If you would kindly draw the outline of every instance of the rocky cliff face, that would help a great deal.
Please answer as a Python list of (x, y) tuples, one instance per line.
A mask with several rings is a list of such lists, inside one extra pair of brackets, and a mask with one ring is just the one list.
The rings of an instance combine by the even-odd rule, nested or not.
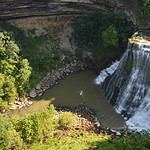
[(8, 20), (6, 22), (9, 24), (22, 30), (26, 33), (26, 36), (32, 36), (32, 37), (45, 35), (49, 34), (51, 36), (55, 39), (59, 39), (59, 46), (61, 50), (68, 53), (69, 52), (74, 53), (75, 46), (72, 40), (72, 31), (73, 33), (72, 22), (73, 16), (69, 16), (63, 15), (65, 16), (60, 15), (62, 16), (36, 16), (32, 17), (20, 18)]
[(131, 26), (137, 24), (135, 15), (127, 5), (121, 0), (1, 0), (0, 3), (0, 21), (6, 21), (12, 25), (23, 30), (27, 33), (29, 32), (27, 31), (34, 31), (35, 35), (32, 36), (38, 36), (48, 34), (52, 35), (55, 38), (60, 39), (60, 48), (61, 50), (74, 53), (75, 47), (72, 37), (73, 28), (72, 30), (71, 22), (74, 17), (81, 15), (81, 16), (86, 15), (91, 15), (99, 11), (102, 13), (106, 14), (117, 13), (120, 15), (126, 16), (126, 18)]
[(122, 0), (25, 0), (27, 1), (21, 0), (2, 0), (0, 3), (0, 20), (12, 19), (17, 18), (28, 17), (35, 16), (39, 16), (58, 15), (85, 15), (93, 13), (97, 11), (100, 11), (104, 13), (111, 12), (118, 12), (127, 16), (128, 21), (132, 21), (134, 25), (135, 23), (136, 25), (136, 20), (134, 14), (120, 1)]

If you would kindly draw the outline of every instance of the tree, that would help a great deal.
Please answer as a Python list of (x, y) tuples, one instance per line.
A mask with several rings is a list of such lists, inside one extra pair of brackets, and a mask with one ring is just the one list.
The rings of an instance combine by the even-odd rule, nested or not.
[(0, 32), (0, 108), (1, 110), (6, 108), (8, 104), (14, 101), (17, 96), (19, 96), (23, 95), (26, 91), (31, 73), (31, 68), (27, 59), (23, 59), (19, 54), (20, 54), (20, 50), (16, 43), (14, 41), (10, 33), (4, 32)]
[(22, 150), (23, 148), (23, 140), (21, 138), (20, 133), (16, 131), (11, 119), (5, 116), (0, 115), (0, 149), (3, 150)]
[(22, 95), (23, 95), (26, 90), (27, 90), (29, 81), (29, 78), (31, 74), (31, 66), (30, 68), (29, 63), (27, 59), (23, 59), (19, 62), (18, 67), (18, 71), (16, 77), (16, 84), (18, 89), (17, 89), (19, 94)]
[(5, 75), (0, 73), (0, 111), (1, 111), (7, 108), (9, 103), (10, 103), (14, 101), (17, 95), (17, 93), (16, 88), (14, 83), (15, 79), (10, 77), (5, 76)]
[(20, 131), (21, 135), (22, 139), (23, 137), (24, 142), (28, 143), (32, 143), (38, 141), (42, 141), (46, 138), (51, 137), (53, 134), (54, 129), (58, 127), (58, 116), (56, 115), (57, 113), (53, 106), (52, 105), (48, 108), (50, 109), (46, 109), (41, 112), (37, 112), (32, 114), (25, 117), (21, 120), (20, 120), (18, 124), (18, 129), (16, 130)]
[(118, 34), (116, 29), (114, 25), (110, 25), (109, 27), (102, 32), (102, 38), (104, 47), (108, 47), (112, 46), (117, 47), (118, 45)]
[(143, 0), (143, 12), (145, 16), (150, 16), (150, 0)]

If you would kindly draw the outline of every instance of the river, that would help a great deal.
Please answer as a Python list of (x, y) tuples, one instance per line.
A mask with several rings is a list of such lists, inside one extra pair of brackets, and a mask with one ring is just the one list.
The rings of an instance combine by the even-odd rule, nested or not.
[(114, 128), (118, 128), (123, 127), (125, 126), (125, 122), (121, 115), (117, 114), (111, 104), (109, 104), (105, 98), (102, 88), (94, 83), (95, 77), (96, 79), (96, 74), (92, 71), (85, 71), (79, 73), (73, 74), (69, 76), (65, 79), (61, 81), (60, 82), (59, 84), (48, 90), (44, 93), (44, 95), (37, 100), (33, 100), (33, 105), (27, 108), (25, 108), (15, 111), (15, 113), (22, 115), (38, 111), (48, 106), (50, 102), (56, 105), (67, 106), (75, 106), (79, 104), (84, 103), (90, 108), (94, 109), (96, 111), (97, 115), (97, 116), (100, 121), (105, 127)]

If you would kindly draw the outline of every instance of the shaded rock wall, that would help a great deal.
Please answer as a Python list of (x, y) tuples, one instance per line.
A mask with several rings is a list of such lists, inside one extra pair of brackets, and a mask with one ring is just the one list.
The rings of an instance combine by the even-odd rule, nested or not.
[(35, 16), (37, 17), (32, 17), (22, 18), (9, 20), (6, 22), (22, 30), (26, 33), (27, 36), (38, 36), (45, 35), (49, 34), (51, 36), (55, 39), (59, 39), (60, 42), (59, 43), (60, 49), (64, 52), (74, 53), (75, 47), (72, 36), (73, 29), (72, 28), (71, 21), (72, 23), (73, 16)]
[(135, 25), (136, 24), (136, 20), (134, 14), (123, 4), (121, 0), (25, 0), (27, 1), (21, 0), (1, 0), (0, 3), (0, 21), (6, 20), (12, 25), (19, 28), (24, 30), (26, 32), (31, 31), (31, 30), (35, 32), (35, 36), (38, 36), (43, 35), (48, 33), (48, 34), (52, 35), (57, 38), (60, 39), (60, 48), (61, 50), (74, 53), (75, 46), (72, 37), (72, 31), (71, 21), (73, 17), (81, 15), (90, 15), (98, 11), (99, 11), (105, 14), (106, 13), (110, 13), (114, 12), (118, 13), (122, 15), (125, 15), (130, 25), (134, 24)]
[(136, 24), (136, 20), (134, 15), (131, 11), (127, 9), (124, 4), (122, 4), (121, 0), (25, 0), (27, 1), (19, 0), (2, 0), (0, 3), (0, 20), (1, 20), (26, 17), (37, 16), (57, 15), (77, 15), (89, 14), (94, 13), (94, 12), (99, 10), (102, 12), (118, 12), (126, 15), (128, 20), (133, 22), (133, 24)]

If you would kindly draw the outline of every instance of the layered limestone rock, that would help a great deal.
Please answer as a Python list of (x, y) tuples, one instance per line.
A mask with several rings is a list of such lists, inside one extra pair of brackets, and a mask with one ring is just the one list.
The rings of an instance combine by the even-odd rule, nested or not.
[(34, 0), (28, 0), (24, 1), (20, 0), (2, 0), (0, 3), (0, 20), (10, 19), (17, 18), (30, 17), (35, 16), (62, 15), (78, 15), (89, 14), (93, 13), (97, 11), (100, 11), (104, 13), (107, 12), (118, 12), (127, 16), (128, 21), (130, 21), (134, 24), (136, 24), (136, 21), (132, 11), (128, 10), (126, 6), (119, 0), (71, 0), (38, 0), (40, 1)]
[[(22, 30), (26, 33), (27, 36), (38, 36), (50, 34), (54, 39), (59, 39), (59, 46), (61, 50), (68, 53), (69, 52), (74, 53), (75, 49), (75, 46), (72, 37), (72, 33), (73, 31), (72, 26), (72, 22), (73, 16), (37, 16), (33, 17), (21, 18), (9, 20), (7, 22), (12, 25)], [(32, 31), (34, 32), (29, 32)]]
[(12, 25), (25, 31), (25, 33), (28, 33), (28, 31), (34, 31), (33, 37), (34, 36), (39, 36), (48, 34), (52, 36), (55, 38), (60, 40), (60, 49), (67, 53), (69, 52), (74, 53), (76, 48), (72, 36), (73, 29), (71, 24), (74, 17), (81, 15), (90, 15), (98, 11), (105, 14), (106, 13), (110, 13), (114, 12), (124, 16), (125, 15), (130, 25), (136, 24), (136, 21), (132, 11), (128, 10), (122, 2), (121, 0), (37, 0), (25, 0), (27, 1), (19, 0), (1, 0), (0, 3), (0, 21), (6, 20)]

